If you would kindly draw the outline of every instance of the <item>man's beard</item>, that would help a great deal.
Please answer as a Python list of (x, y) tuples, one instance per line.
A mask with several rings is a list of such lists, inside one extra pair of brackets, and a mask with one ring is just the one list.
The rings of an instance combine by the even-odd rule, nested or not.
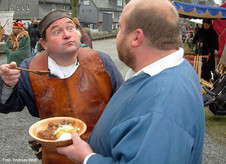
[[(122, 43), (117, 44), (118, 55), (120, 60), (123, 62), (129, 67), (133, 69), (135, 68), (135, 56), (131, 51), (126, 44), (122, 42)], [(122, 39), (124, 40), (127, 38)]]

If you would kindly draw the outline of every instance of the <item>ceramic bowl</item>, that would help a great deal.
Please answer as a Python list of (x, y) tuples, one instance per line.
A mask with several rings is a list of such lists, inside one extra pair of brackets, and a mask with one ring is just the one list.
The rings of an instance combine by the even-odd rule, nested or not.
[(53, 140), (48, 140), (40, 138), (37, 136), (38, 132), (42, 131), (47, 129), (48, 127), (49, 122), (53, 122), (55, 125), (55, 123), (60, 124), (62, 120), (70, 121), (71, 122), (73, 127), (76, 127), (77, 130), (79, 127), (78, 133), (80, 136), (85, 133), (85, 132), (87, 128), (86, 124), (83, 121), (76, 118), (68, 117), (51, 117), (53, 118), (49, 118), (41, 120), (35, 123), (29, 128), (29, 132), (30, 136), (38, 142), (44, 145), (51, 147), (62, 147), (67, 146), (72, 144), (72, 139), (63, 140), (59, 141)]

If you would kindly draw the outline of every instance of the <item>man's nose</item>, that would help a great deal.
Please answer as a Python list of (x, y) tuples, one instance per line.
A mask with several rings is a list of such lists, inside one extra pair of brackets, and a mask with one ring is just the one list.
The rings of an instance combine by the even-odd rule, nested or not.
[(64, 32), (64, 37), (67, 38), (71, 37), (71, 32), (69, 32), (69, 31), (65, 29)]

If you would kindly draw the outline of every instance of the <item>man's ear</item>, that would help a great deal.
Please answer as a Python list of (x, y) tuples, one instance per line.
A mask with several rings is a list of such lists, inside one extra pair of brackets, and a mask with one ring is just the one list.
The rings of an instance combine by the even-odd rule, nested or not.
[(46, 43), (46, 41), (42, 38), (40, 38), (40, 42), (42, 46), (45, 50), (47, 50)]
[(133, 39), (132, 37), (133, 41), (132, 39), (132, 45), (131, 43), (132, 47), (136, 47), (140, 45), (143, 41), (144, 36), (143, 32), (144, 31), (140, 29), (136, 29), (133, 33), (132, 31)]

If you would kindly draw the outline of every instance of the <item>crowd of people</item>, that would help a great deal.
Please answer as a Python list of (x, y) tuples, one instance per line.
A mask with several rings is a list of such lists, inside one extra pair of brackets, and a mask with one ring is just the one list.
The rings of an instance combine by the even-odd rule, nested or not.
[[(30, 41), (29, 33), (23, 29), (23, 24), (19, 22), (14, 22), (12, 37), (17, 38), (15, 43), (9, 38), (7, 42), (10, 48), (15, 45), (14, 53), (26, 43), (26, 58), (22, 61), (16, 61), (13, 55), (8, 55), (7, 63), (0, 66), (0, 113), (21, 112), (26, 106), (32, 116), (42, 119), (59, 116), (75, 117), (84, 121), (88, 127), (86, 133), (80, 137), (75, 131), (72, 135), (73, 143), (67, 147), (53, 148), (42, 144), (42, 163), (46, 164), (81, 163), (87, 164), (114, 163), (140, 163), (179, 164), (184, 163), (191, 164), (195, 163), (201, 164), (205, 129), (204, 111), (202, 94), (198, 76), (190, 64), (183, 58), (184, 54), (183, 45), (180, 34), (179, 16), (177, 10), (169, 0), (132, 0), (123, 9), (119, 23), (120, 28), (116, 38), (116, 42), (119, 59), (130, 68), (126, 74), (125, 81), (117, 67), (107, 54), (92, 49), (92, 45), (82, 44), (81, 38), (85, 33), (77, 19), (71, 18), (67, 12), (62, 10), (51, 11), (41, 19), (38, 26), (39, 34), (39, 41), (44, 50), (41, 54), (30, 57), (34, 47)], [(15, 68), (19, 65), (23, 68), (37, 70), (50, 70), (49, 74), (42, 76), (29, 72), (20, 71)], [(37, 28), (34, 20), (31, 28)], [(88, 33), (85, 37), (89, 37)]]
[(191, 24), (188, 27), (186, 23), (181, 24), (180, 29), (181, 36), (184, 43), (185, 44), (187, 44), (189, 49), (193, 51), (194, 51), (194, 55), (198, 55), (202, 56), (202, 65), (201, 78), (209, 82), (212, 77), (212, 73), (213, 75), (215, 71), (215, 51), (219, 50), (218, 37), (218, 36), (216, 32), (213, 27), (212, 20), (209, 18), (205, 18), (207, 19), (203, 19), (203, 22), (201, 27), (200, 28), (198, 23), (194, 29)]

